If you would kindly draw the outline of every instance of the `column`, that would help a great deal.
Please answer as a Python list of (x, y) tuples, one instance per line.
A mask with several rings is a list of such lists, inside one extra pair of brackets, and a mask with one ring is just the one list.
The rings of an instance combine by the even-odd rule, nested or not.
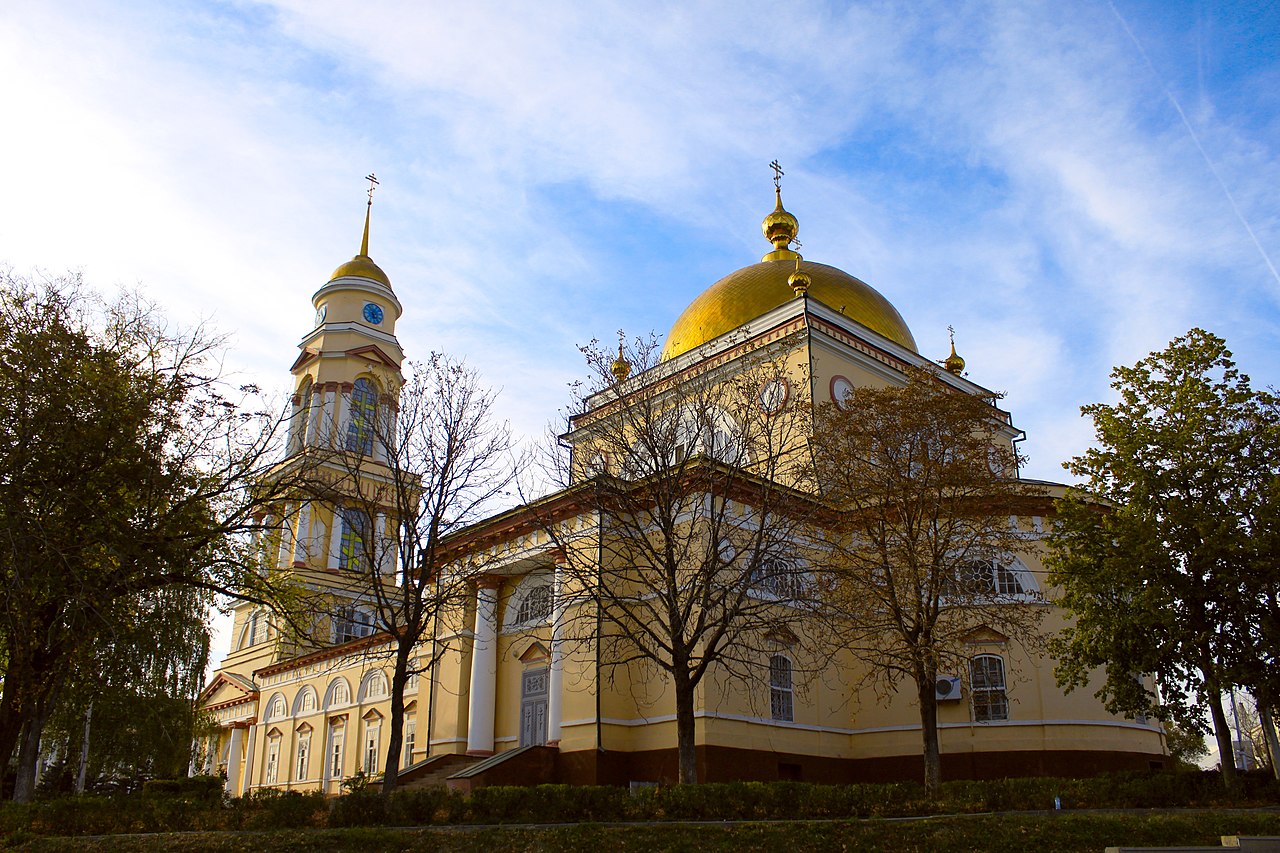
[(565, 606), (563, 599), (563, 558), (557, 558), (555, 567), (552, 587), (553, 603), (548, 695), (547, 746), (558, 746), (561, 738), (561, 727), (563, 696), (563, 662), (564, 654), (563, 645)]
[(252, 782), (256, 749), (256, 735), (259, 727), (256, 723), (248, 726), (246, 741), (247, 746), (241, 790), (243, 795), (248, 793)]
[(237, 726), (232, 728), (228, 756), (228, 766), (227, 779), (225, 784), (227, 792), (234, 796), (242, 795), (244, 791), (236, 792), (236, 785), (240, 781), (241, 761), (241, 754), (245, 730)]
[(300, 422), (301, 406), (301, 398), (299, 394), (295, 394), (291, 399), (291, 411), (289, 419), (287, 452), (290, 456), (300, 449), (305, 428), (305, 424)]
[(312, 385), (310, 398), (311, 403), (307, 413), (307, 423), (304, 443), (310, 446), (321, 446), (320, 431), (322, 412), (325, 407), (322, 402), (323, 398), (323, 392), (320, 385)]
[(280, 522), (280, 538), (277, 563), (278, 567), (285, 568), (291, 565), (293, 549), (293, 527), (290, 523), (288, 504), (282, 506)]
[(496, 696), (497, 630), (497, 590), (501, 583), (501, 577), (486, 575), (477, 581), (477, 600), (470, 679), (467, 748), (468, 755), (491, 755), (494, 750), (494, 729)]
[(328, 554), (328, 562), (325, 568), (338, 568), (341, 564), (340, 560), (342, 528), (342, 508), (335, 506), (331, 527)]
[(302, 503), (299, 508), (296, 526), (296, 534), (294, 538), (293, 557), (293, 564), (299, 566), (304, 565), (309, 557), (310, 523), (311, 507), (309, 503)]
[(349, 426), (348, 421), (348, 411), (353, 387), (352, 383), (344, 383), (334, 391), (334, 423), (336, 431), (333, 446), (337, 449), (346, 449), (347, 434)]
[(387, 517), (385, 513), (378, 513), (375, 517), (373, 528), (375, 532), (374, 539), (378, 544), (379, 550), (377, 556), (378, 570), (379, 576), (385, 576), (395, 571), (398, 546), (398, 537), (387, 534)]
[(322, 411), (321, 413), (317, 443), (322, 446), (330, 445), (330, 439), (334, 434), (334, 412), (337, 383), (327, 383), (324, 390)]

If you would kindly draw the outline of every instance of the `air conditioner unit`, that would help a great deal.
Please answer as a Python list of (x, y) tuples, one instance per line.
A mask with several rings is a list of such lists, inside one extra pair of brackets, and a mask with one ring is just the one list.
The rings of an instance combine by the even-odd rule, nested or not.
[(935, 697), (937, 701), (946, 701), (959, 700), (961, 697), (961, 679), (957, 676), (939, 675), (935, 682)]

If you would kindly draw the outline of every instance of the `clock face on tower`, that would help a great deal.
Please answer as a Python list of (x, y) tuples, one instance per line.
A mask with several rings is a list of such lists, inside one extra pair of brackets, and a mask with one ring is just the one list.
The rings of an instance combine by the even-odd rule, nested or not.
[(365, 320), (374, 325), (380, 325), (384, 316), (382, 308), (374, 303), (370, 302), (364, 304), (363, 312), (363, 316)]
[(327, 312), (327, 304), (323, 304), (316, 310), (315, 321), (316, 326), (319, 326), (324, 323)]

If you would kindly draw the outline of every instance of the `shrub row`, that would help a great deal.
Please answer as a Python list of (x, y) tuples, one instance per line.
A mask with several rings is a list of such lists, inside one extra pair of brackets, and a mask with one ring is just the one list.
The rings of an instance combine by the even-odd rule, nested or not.
[(1280, 803), (1280, 787), (1272, 779), (1250, 777), (1240, 798), (1228, 798), (1216, 773), (1151, 773), (1111, 775), (1085, 779), (1041, 778), (946, 782), (936, 800), (926, 796), (923, 787), (915, 783), (822, 785), (794, 782), (746, 782), (646, 788), (631, 792), (623, 788), (556, 785), (482, 788), (467, 796), (442, 788), (406, 790), (385, 798), (368, 789), (331, 800), (320, 794), (263, 790), (239, 799), (223, 799), (217, 778), (151, 782), (138, 795), (65, 798), (23, 805), (9, 803), (0, 808), (0, 834), (68, 835), (283, 828), (634, 821), (815, 819), (908, 816), (954, 812), (1053, 810), (1056, 798), (1063, 809), (1186, 807)]

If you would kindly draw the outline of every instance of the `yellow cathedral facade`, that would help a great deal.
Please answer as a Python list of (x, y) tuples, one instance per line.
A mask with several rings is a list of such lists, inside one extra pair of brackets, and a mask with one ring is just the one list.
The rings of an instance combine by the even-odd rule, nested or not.
[[(463, 789), (496, 784), (644, 784), (676, 781), (676, 708), (660, 674), (601, 676), (597, 660), (572, 648), (564, 595), (564, 540), (592, 542), (592, 507), (574, 502), (573, 487), (471, 526), (452, 538), (460, 562), (481, 553), (484, 570), (470, 581), (468, 594), (424, 639), (417, 660), (432, 662), (405, 685), (400, 785), (446, 784)], [(392, 643), (377, 627), (366, 594), (348, 578), (348, 566), (370, 537), (387, 537), (396, 522), (387, 512), (359, 522), (332, 496), (284, 503), (262, 521), (261, 548), (271, 571), (288, 572), (315, 602), (320, 637), (307, 644), (288, 641), (275, 616), (250, 603), (235, 605), (230, 647), (199, 701), (217, 729), (198, 743), (192, 771), (225, 774), (227, 791), (236, 797), (264, 788), (341, 793), (344, 781), (383, 774), (390, 731)], [(845, 271), (801, 258), (792, 248), (799, 227), (779, 193), (763, 227), (772, 247), (759, 262), (730, 273), (696, 296), (670, 328), (657, 365), (632, 376), (620, 356), (617, 394), (592, 398), (574, 423), (588, 423), (631, 394), (733, 370), (765, 352), (792, 377), (761, 385), (759, 407), (769, 414), (789, 406), (839, 405), (852, 387), (904, 384), (908, 369), (927, 369), (954, 391), (991, 399), (991, 392), (968, 379), (955, 349), (940, 365), (921, 355), (905, 320), (883, 295)], [(792, 661), (784, 650), (762, 661), (765, 675), (758, 688), (707, 679), (698, 686), (694, 708), (698, 779), (705, 781), (797, 779), (822, 783), (920, 779), (920, 720), (910, 683), (887, 697), (840, 678), (817, 679), (803, 690), (791, 682)], [(1054, 660), (989, 632), (974, 638), (969, 665), (938, 680), (938, 718), (944, 778), (1063, 775), (1164, 767), (1169, 760), (1159, 722), (1110, 715), (1087, 688), (1066, 695), (1054, 682)], [(387, 275), (369, 257), (367, 214), (361, 250), (312, 295), (314, 322), (292, 367), (295, 390), (285, 466), (314, 446), (360, 453), (373, 477), (388, 460), (369, 430), (378, 407), (395, 398), (405, 354), (394, 332), (403, 309)], [(1045, 597), (1042, 535), (1062, 486), (1042, 483), (1042, 497), (1022, 503), (1010, 518), (1026, 542), (995, 582), (1040, 601), (1049, 631), (1065, 618)], [(586, 442), (590, 430), (574, 428), (565, 440)], [(1004, 412), (1007, 441), (1022, 435)], [(547, 507), (553, 507), (556, 536), (548, 531)]]

